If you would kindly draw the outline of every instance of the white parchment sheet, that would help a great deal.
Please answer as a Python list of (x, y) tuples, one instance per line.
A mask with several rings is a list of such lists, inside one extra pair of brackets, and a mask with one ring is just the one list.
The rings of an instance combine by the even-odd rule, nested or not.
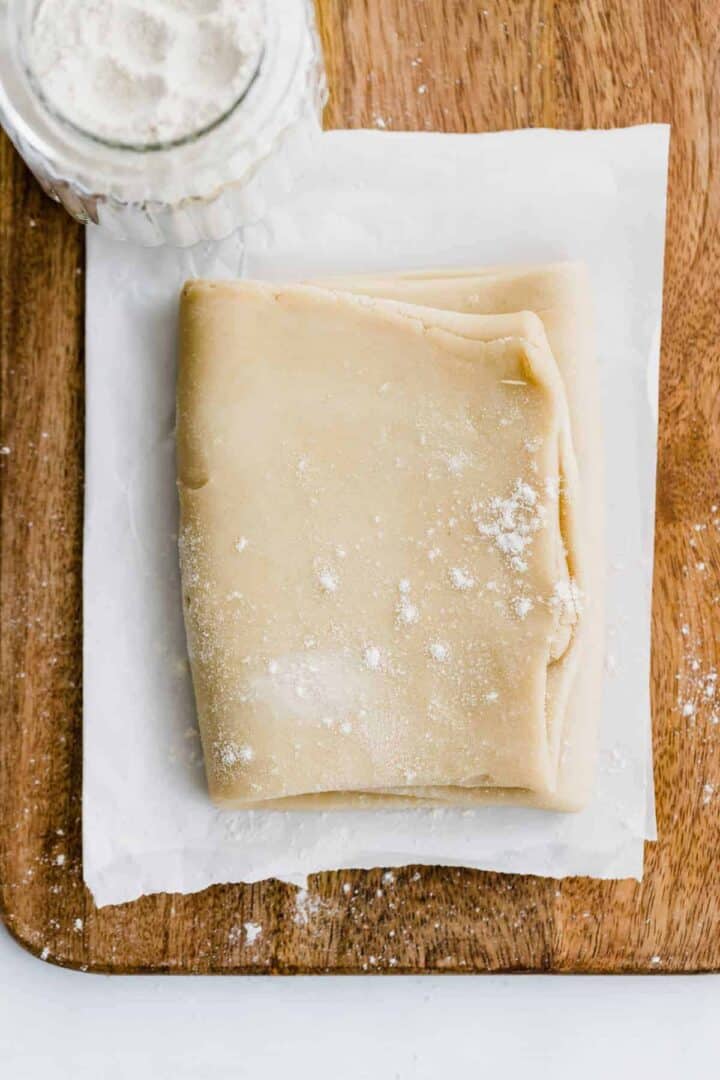
[[(661, 308), (668, 128), (656, 125), (602, 132), (527, 131), (476, 136), (355, 131), (324, 134), (313, 166), (265, 222), (221, 244), (185, 250), (135, 248), (88, 231), (86, 342), (87, 391), (84, 580), (84, 870), (98, 905), (128, 901), (146, 892), (199, 890), (215, 882), (252, 881), (275, 875), (295, 882), (320, 869), (442, 863), (545, 875), (642, 876), (643, 839), (653, 835), (649, 689), (650, 618), (656, 441), (657, 361)], [(176, 547), (177, 517), (173, 434), (177, 299), (182, 282), (190, 276), (252, 276), (286, 280), (334, 272), (475, 266), (582, 258), (589, 265), (595, 299), (605, 432), (608, 519), (607, 666), (597, 785), (592, 805), (579, 815), (564, 815), (518, 808), (340, 813), (215, 810), (207, 797), (185, 648)]]

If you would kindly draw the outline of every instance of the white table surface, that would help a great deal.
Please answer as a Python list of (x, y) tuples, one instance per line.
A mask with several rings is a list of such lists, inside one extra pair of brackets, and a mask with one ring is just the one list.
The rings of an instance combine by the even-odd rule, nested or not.
[(29, 956), (0, 930), (0, 1075), (8, 1080), (127, 1080), (225, 1080), (306, 1077), (320, 1080), (426, 1080), (553, 1075), (553, 1080), (702, 1077), (717, 1076), (720, 1047), (720, 977), (551, 977), (547, 976), (439, 977), (172, 977), (94, 976), (61, 970)]

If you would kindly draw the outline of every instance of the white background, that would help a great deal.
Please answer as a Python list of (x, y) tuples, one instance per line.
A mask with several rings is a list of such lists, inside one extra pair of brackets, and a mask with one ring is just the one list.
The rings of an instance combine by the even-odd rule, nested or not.
[(512, 1080), (516, 1077), (563, 1080), (717, 1077), (720, 1048), (720, 976), (586, 977), (520, 976), (412, 977), (145, 977), (97, 976), (61, 970), (29, 956), (0, 929), (0, 1075), (5, 1080), (214, 1080), (311, 1078), (315, 1080), (451, 1080)]

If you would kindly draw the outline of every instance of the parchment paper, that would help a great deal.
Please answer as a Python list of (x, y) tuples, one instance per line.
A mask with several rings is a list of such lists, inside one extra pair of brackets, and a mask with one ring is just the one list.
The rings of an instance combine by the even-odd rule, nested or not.
[[(216, 882), (251, 881), (273, 876), (299, 882), (317, 869), (444, 863), (554, 876), (641, 877), (644, 838), (654, 836), (650, 750), (649, 659), (658, 367), (668, 128), (655, 125), (614, 131), (570, 133), (538, 130), (477, 136), (352, 131), (326, 133), (312, 167), (264, 222), (220, 244), (185, 250), (133, 248), (93, 230), (88, 232), (86, 342), (87, 391), (84, 580), (84, 873), (97, 904), (120, 903), (152, 891), (196, 891)], [(253, 276), (285, 280), (335, 272), (541, 262), (583, 258), (590, 268), (597, 317), (608, 487), (607, 668), (596, 791), (590, 808), (574, 816), (515, 808), (343, 813), (219, 812), (208, 801), (186, 657), (176, 550), (177, 516), (173, 436), (177, 293), (188, 276)]]

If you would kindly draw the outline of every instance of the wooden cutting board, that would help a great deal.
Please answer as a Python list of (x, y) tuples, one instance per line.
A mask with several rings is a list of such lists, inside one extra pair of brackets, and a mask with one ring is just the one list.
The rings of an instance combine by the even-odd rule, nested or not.
[[(720, 128), (720, 25), (716, 0), (322, 0), (319, 15), (331, 88), (327, 126), (476, 131), (532, 126), (588, 128), (667, 120), (673, 124), (665, 285), (653, 631), (654, 738), (660, 842), (647, 846), (645, 881), (552, 880), (443, 868), (321, 874), (313, 878), (307, 897), (278, 882), (213, 887), (193, 896), (160, 895), (98, 912), (81, 881), (81, 589), (83, 462), (83, 231), (43, 196), (6, 140), (0, 144), (0, 336), (2, 372), (1, 537), (0, 894), (6, 927), (27, 949), (56, 964), (108, 972), (676, 972), (720, 969), (720, 727), (719, 704), (706, 695), (720, 642)], [(250, 943), (246, 922), (260, 923), (263, 933)]]

